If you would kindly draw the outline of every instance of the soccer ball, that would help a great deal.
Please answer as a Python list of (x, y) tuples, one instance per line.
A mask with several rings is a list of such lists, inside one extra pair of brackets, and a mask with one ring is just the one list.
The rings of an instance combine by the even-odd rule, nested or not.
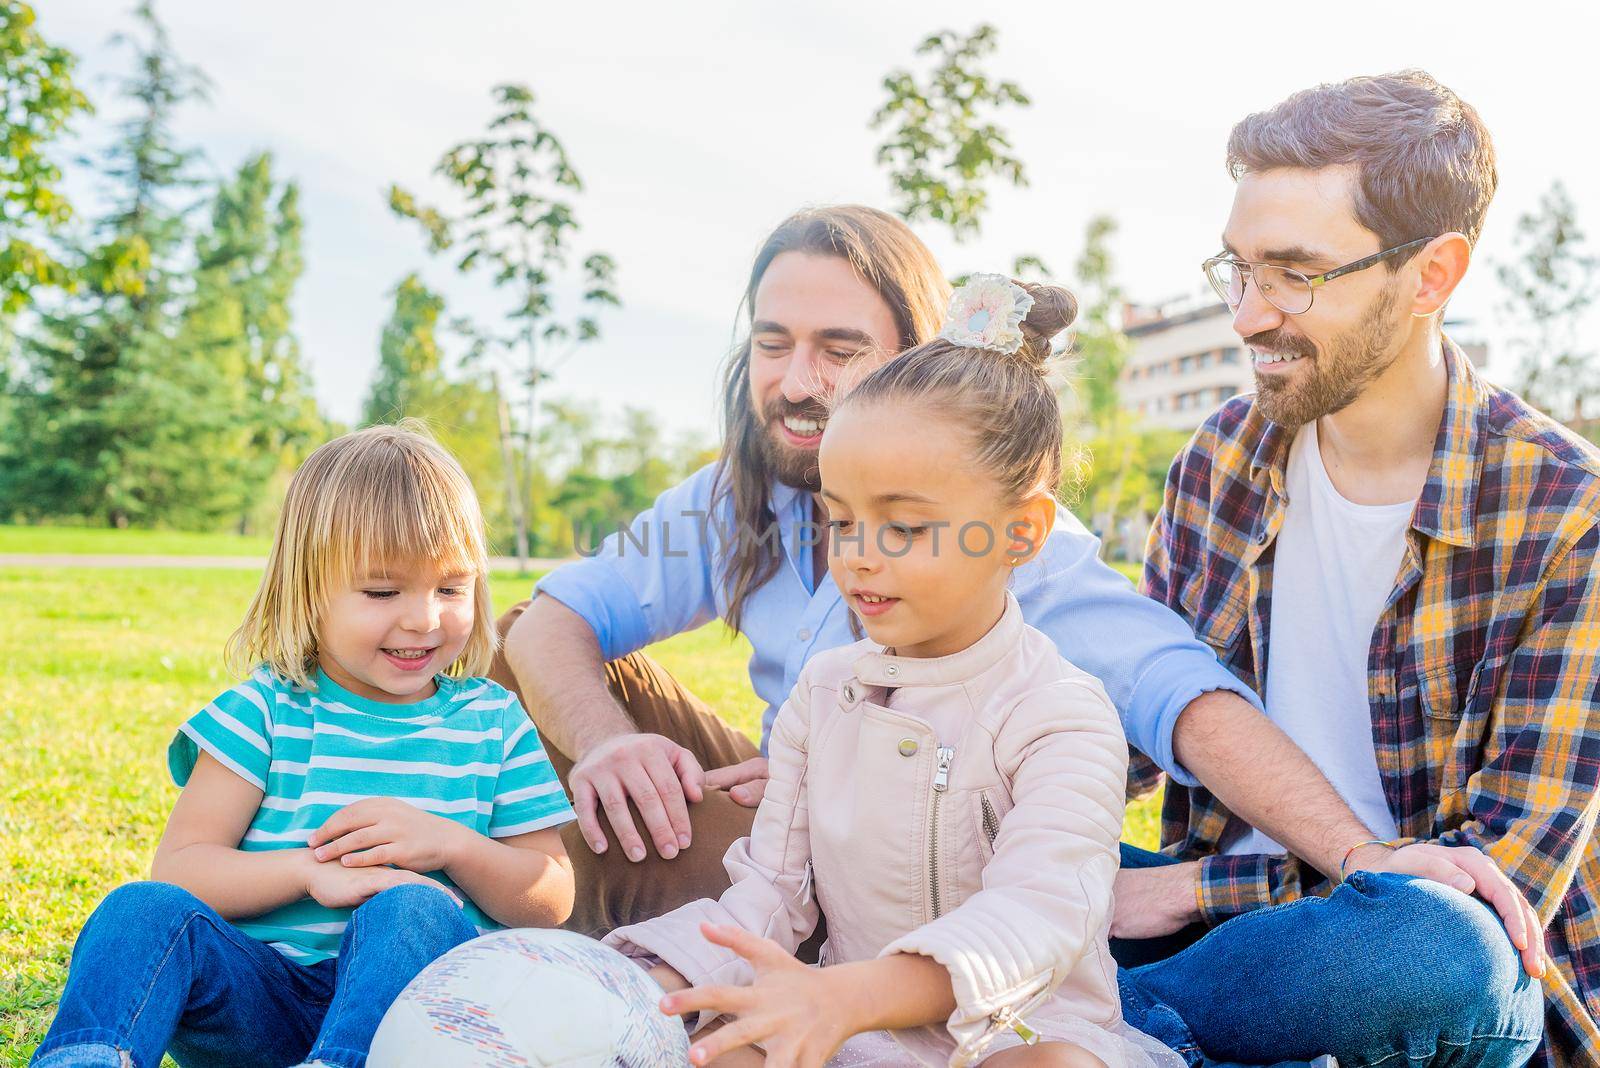
[(487, 934), (457, 947), (418, 974), (387, 1011), (374, 1038), (367, 1062), (374, 1068), (681, 1068), (688, 1062), (688, 1038), (681, 1019), (659, 1012), (660, 987), (639, 966), (596, 940), (560, 930), (514, 929)]

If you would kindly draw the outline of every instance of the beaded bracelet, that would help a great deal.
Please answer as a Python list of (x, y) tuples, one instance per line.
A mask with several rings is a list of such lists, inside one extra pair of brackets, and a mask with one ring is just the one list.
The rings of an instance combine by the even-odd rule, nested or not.
[(1353, 854), (1358, 850), (1367, 846), (1376, 845), (1389, 848), (1389, 844), (1383, 840), (1374, 839), (1365, 841), (1357, 844), (1346, 851), (1339, 867), (1340, 882), (1343, 882), (1347, 877), (1346, 867)]

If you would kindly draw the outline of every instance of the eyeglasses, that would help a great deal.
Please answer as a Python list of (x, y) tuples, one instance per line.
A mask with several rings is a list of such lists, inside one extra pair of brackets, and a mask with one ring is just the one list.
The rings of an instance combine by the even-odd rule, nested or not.
[(1433, 238), (1420, 238), (1393, 247), (1314, 276), (1279, 265), (1247, 262), (1228, 255), (1215, 256), (1205, 261), (1202, 267), (1212, 288), (1229, 307), (1236, 309), (1243, 300), (1246, 279), (1253, 279), (1260, 295), (1277, 309), (1287, 314), (1302, 314), (1312, 307), (1316, 289), (1337, 278), (1363, 270), (1391, 257), (1429, 243)]

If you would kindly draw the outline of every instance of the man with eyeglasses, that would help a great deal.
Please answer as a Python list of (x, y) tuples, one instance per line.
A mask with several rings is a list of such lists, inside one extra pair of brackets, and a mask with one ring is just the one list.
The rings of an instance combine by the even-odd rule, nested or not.
[[(1160, 856), (1128, 851), (1118, 885), (1113, 934), (1131, 1023), (1213, 1058), (1253, 1064), (1330, 1052), (1347, 1064), (1600, 1064), (1600, 861), (1593, 839), (1600, 773), (1600, 451), (1480, 376), (1440, 328), (1445, 306), (1466, 271), (1497, 181), (1492, 145), (1475, 111), (1425, 73), (1413, 71), (1311, 88), (1235, 126), (1227, 151), (1237, 190), (1218, 254), (1203, 266), (1253, 358), (1256, 393), (1230, 401), (1203, 425), (1173, 464), (1145, 564), (1145, 591), (1183, 615), (1233, 672), (1262, 696), (1269, 716), (1308, 754), (1371, 833), (1328, 878), (1200, 788), (1167, 784)], [(1154, 766), (1137, 760), (1132, 788), (1154, 786)]]

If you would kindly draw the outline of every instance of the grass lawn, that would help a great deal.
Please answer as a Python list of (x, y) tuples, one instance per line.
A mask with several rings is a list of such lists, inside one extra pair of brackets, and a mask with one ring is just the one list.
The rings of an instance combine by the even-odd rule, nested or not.
[[(222, 644), (240, 616), (258, 578), (251, 572), (219, 570), (18, 569), (0, 571), (0, 746), (0, 1068), (23, 1066), (48, 1025), (76, 933), (101, 896), (122, 882), (143, 877), (175, 793), (164, 770), (164, 749), (177, 724), (231, 683), (221, 665)], [(749, 647), (716, 624), (663, 643), (651, 651), (684, 683), (740, 728), (755, 734), (760, 709), (749, 691), (745, 668)], [(0, 526), (0, 552), (265, 553), (265, 544), (225, 536)], [(1155, 811), (1147, 804), (1129, 813), (1128, 839), (1147, 846), (1155, 843)], [(495, 578), (496, 603), (503, 608), (524, 596), (531, 582), (504, 574)]]
[(242, 536), (233, 534), (134, 529), (118, 530), (106, 527), (41, 526), (0, 525), (0, 554), (91, 554), (213, 556), (266, 556), (270, 548), (270, 536)]

